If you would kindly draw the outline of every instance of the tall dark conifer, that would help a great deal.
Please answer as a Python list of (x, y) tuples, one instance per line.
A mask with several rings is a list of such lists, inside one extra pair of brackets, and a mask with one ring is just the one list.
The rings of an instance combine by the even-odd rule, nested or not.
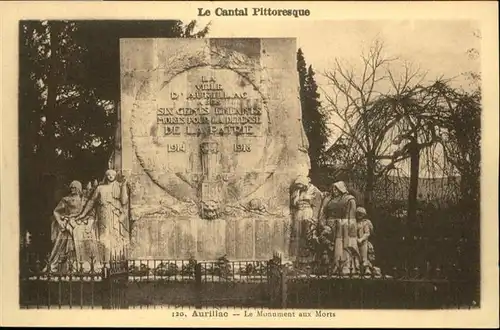
[(315, 74), (311, 65), (307, 68), (303, 52), (299, 49), (297, 55), (297, 69), (299, 76), (300, 92), (300, 96), (302, 111), (302, 121), (309, 143), (309, 147), (308, 151), (311, 162), (311, 166), (310, 177), (314, 184), (321, 179), (320, 172), (322, 158), (325, 151), (330, 131), (326, 125), (326, 115), (321, 108), (320, 95), (318, 92), (318, 87), (315, 80)]

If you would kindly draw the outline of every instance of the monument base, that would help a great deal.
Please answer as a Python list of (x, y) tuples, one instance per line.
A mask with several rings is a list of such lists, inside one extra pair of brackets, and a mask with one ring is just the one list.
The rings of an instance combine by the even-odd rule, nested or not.
[(272, 258), (274, 252), (278, 252), (286, 256), (288, 242), (287, 225), (286, 219), (282, 217), (255, 214), (249, 214), (243, 217), (224, 217), (212, 220), (204, 220), (196, 216), (178, 216), (170, 218), (153, 217), (143, 218), (134, 225), (129, 253), (130, 259), (156, 259), (185, 260), (193, 258), (199, 261), (206, 260), (215, 260), (224, 256), (229, 260), (268, 260)]

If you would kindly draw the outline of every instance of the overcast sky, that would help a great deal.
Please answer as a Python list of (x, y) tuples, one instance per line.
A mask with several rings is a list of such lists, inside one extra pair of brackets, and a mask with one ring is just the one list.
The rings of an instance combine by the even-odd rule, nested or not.
[[(311, 64), (317, 73), (316, 79), (321, 88), (326, 88), (326, 80), (320, 75), (330, 69), (335, 58), (345, 61), (355, 66), (360, 65), (360, 56), (362, 52), (367, 50), (372, 42), (377, 39), (381, 40), (384, 44), (384, 54), (389, 57), (397, 57), (402, 60), (407, 61), (427, 72), (426, 79), (432, 80), (442, 76), (446, 78), (454, 78), (453, 84), (468, 89), (468, 83), (461, 74), (469, 71), (480, 72), (480, 58), (471, 58), (467, 51), (473, 48), (480, 52), (480, 42), (478, 25), (471, 21), (449, 20), (420, 21), (398, 20), (391, 21), (381, 20), (362, 20), (356, 21), (348, 20), (326, 21), (288, 21), (284, 24), (268, 21), (252, 21), (252, 24), (236, 24), (231, 20), (214, 20), (211, 25), (209, 37), (297, 37), (297, 48), (302, 48), (307, 64)], [(439, 160), (441, 152), (438, 147), (433, 153)], [(407, 173), (408, 164), (401, 164), (402, 170)], [(430, 176), (423, 166), (421, 176)], [(199, 20), (200, 26), (204, 26), (209, 20)], [(330, 143), (333, 143), (338, 133), (336, 129)]]
[[(330, 68), (333, 60), (337, 57), (354, 63), (359, 60), (360, 54), (377, 38), (383, 41), (386, 54), (392, 57), (396, 56), (413, 63), (428, 71), (428, 78), (440, 76), (453, 77), (465, 71), (480, 71), (479, 60), (471, 60), (466, 51), (471, 48), (479, 49), (480, 39), (473, 35), (479, 30), (473, 21), (407, 21), (378, 21), (374, 20), (366, 21), (288, 21), (283, 24), (267, 21), (254, 21), (250, 24), (244, 24), (238, 25), (229, 20), (214, 20), (211, 25), (210, 37), (278, 37), (288, 36), (297, 38), (297, 46), (304, 51), (307, 63), (312, 65), (319, 74)], [(199, 21), (201, 26), (209, 21)], [(464, 83), (459, 78), (457, 83)]]

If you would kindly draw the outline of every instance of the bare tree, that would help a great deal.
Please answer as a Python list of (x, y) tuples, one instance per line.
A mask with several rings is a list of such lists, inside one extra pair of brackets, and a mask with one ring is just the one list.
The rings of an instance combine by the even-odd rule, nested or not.
[[(377, 40), (366, 54), (361, 55), (362, 65), (360, 70), (344, 65), (337, 59), (334, 68), (323, 75), (328, 79), (331, 90), (324, 93), (328, 103), (326, 107), (334, 117), (331, 124), (340, 131), (343, 138), (349, 140), (351, 152), (359, 153), (358, 161), (363, 162), (366, 175), (366, 185), (364, 191), (364, 205), (369, 206), (372, 199), (376, 177), (384, 174), (389, 170), (394, 168), (394, 164), (409, 157), (404, 152), (394, 153), (390, 150), (391, 145), (390, 141), (401, 134), (401, 130), (395, 130), (407, 113), (403, 111), (397, 111), (401, 99), (408, 98), (417, 92), (418, 87), (424, 76), (419, 69), (415, 69), (407, 63), (402, 64), (403, 71), (399, 76), (390, 70), (390, 65), (399, 59), (387, 57), (383, 54), (383, 43)], [(390, 160), (389, 166), (382, 165), (381, 160)]]
[(438, 126), (438, 141), (442, 146), (447, 161), (451, 163), (453, 171), (457, 171), (461, 178), (460, 187), (462, 200), (477, 203), (479, 202), (480, 162), (481, 158), (480, 148), (481, 132), (481, 92), (479, 88), (470, 92), (463, 91), (452, 87), (448, 84), (443, 83), (441, 84), (436, 84), (430, 92), (439, 100), (439, 107), (440, 117), (436, 122)]
[(417, 208), (418, 186), (420, 174), (421, 152), (424, 150), (433, 146), (441, 140), (438, 133), (440, 117), (438, 97), (432, 92), (436, 86), (442, 84), (441, 79), (428, 86), (416, 85), (409, 89), (402, 88), (401, 83), (396, 80), (390, 72), (389, 73), (391, 84), (397, 93), (384, 97), (391, 105), (396, 117), (398, 118), (397, 128), (398, 134), (393, 141), (393, 145), (397, 145), (398, 149), (388, 156), (379, 156), (379, 158), (385, 158), (391, 161), (385, 169), (389, 169), (396, 163), (404, 159), (410, 159), (410, 181), (408, 195), (408, 219), (409, 223), (415, 223), (417, 216)]

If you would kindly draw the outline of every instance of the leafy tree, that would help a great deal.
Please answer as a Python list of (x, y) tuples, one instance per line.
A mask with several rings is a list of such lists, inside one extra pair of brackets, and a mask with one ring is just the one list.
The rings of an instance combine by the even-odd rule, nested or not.
[(320, 97), (315, 79), (315, 73), (311, 65), (306, 70), (306, 62), (302, 51), (299, 47), (297, 54), (297, 69), (299, 76), (300, 92), (300, 96), (302, 112), (302, 122), (309, 144), (308, 152), (311, 162), (311, 168), (310, 175), (313, 182), (317, 184), (320, 179), (320, 169), (330, 132), (326, 124), (326, 115), (321, 106)]
[(78, 179), (84, 182), (103, 175), (113, 148), (117, 121), (117, 111), (120, 98), (120, 72), (119, 39), (129, 37), (202, 37), (208, 33), (208, 26), (195, 33), (196, 21), (186, 25), (178, 21), (20, 21), (19, 50), (20, 61), (19, 96), (20, 207), (22, 231), (27, 230), (34, 234), (34, 243), (38, 233), (47, 233), (50, 227), (48, 220), (59, 197), (53, 192), (60, 188), (60, 182)]
[(80, 44), (85, 46), (86, 50), (85, 55), (82, 61), (85, 65), (84, 77), (90, 86), (97, 87), (95, 92), (102, 99), (118, 102), (120, 95), (120, 86), (119, 82), (120, 72), (120, 51), (119, 46), (120, 38), (199, 38), (207, 35), (209, 27), (208, 25), (197, 32), (193, 32), (197, 26), (196, 21), (192, 21), (185, 25), (180, 21), (170, 20), (172, 21), (84, 21), (78, 22), (79, 26), (79, 30), (74, 35), (76, 41)]

